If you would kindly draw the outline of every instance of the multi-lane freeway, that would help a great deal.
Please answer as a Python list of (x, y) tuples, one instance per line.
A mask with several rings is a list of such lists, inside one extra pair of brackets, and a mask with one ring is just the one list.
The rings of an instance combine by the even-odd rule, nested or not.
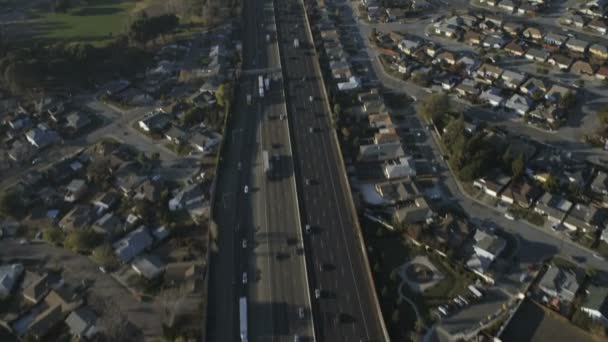
[[(278, 34), (284, 78), (286, 82), (289, 123), (291, 129), (300, 202), (300, 211), (304, 225), (309, 225), (310, 229), (306, 229), (305, 247), (309, 262), (309, 277), (314, 296), (314, 312), (316, 332), (319, 341), (386, 341), (381, 314), (378, 310), (377, 300), (359, 227), (336, 137), (331, 124), (328, 102), (323, 86), (320, 69), (309, 28), (307, 24), (303, 5), (299, 0), (276, 1)], [(300, 44), (294, 43), (295, 38)]]
[[(314, 334), (300, 223), (293, 163), (283, 91), (272, 1), (245, 1), (242, 31), (243, 43), (243, 69), (235, 95), (235, 107), (219, 177), (214, 217), (218, 225), (217, 253), (212, 256), (209, 315), (207, 341), (239, 341), (239, 297), (247, 297), (248, 341), (293, 341), (295, 336), (312, 339)], [(258, 80), (260, 76), (269, 81), (262, 98), (259, 93)], [(270, 172), (266, 172), (262, 156), (264, 151), (269, 155)]]

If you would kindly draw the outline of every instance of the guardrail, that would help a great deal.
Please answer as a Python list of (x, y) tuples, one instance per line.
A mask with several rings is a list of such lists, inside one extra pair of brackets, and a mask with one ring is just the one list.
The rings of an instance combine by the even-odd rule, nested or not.
[[(360, 247), (366, 261), (364, 266), (367, 274), (367, 278), (369, 285), (372, 290), (372, 296), (384, 337), (385, 341), (390, 341), (390, 337), (384, 321), (382, 311), (378, 299), (376, 289), (371, 270), (363, 236), (362, 231), (356, 211), (352, 193), (348, 180), (340, 144), (335, 129), (332, 129), (332, 138), (338, 150), (338, 156), (340, 161), (339, 166), (341, 171), (341, 175), (340, 179), (346, 189), (348, 196), (350, 211), (356, 226), (357, 239), (360, 243)], [(323, 102), (329, 115), (332, 111), (329, 105), (329, 98), (322, 72), (320, 68), (316, 47), (309, 20), (304, 0), (299, 0), (303, 7), (307, 33), (311, 43), (312, 43), (316, 60), (314, 64), (317, 74), (321, 76), (321, 88), (325, 98)]]

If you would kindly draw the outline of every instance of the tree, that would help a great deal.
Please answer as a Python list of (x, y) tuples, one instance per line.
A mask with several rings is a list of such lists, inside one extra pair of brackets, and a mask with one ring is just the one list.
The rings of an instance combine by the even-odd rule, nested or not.
[(549, 174), (543, 185), (545, 191), (552, 193), (556, 191), (558, 187), (558, 183), (556, 177), (551, 174)]
[(448, 111), (450, 107), (450, 103), (448, 95), (445, 93), (433, 93), (423, 101), (419, 109), (421, 114), (427, 121), (436, 120), (443, 114)]
[(107, 188), (110, 184), (110, 181), (112, 176), (108, 164), (108, 160), (104, 159), (96, 159), (87, 166), (86, 174), (89, 181), (95, 184), (99, 185), (103, 188)]
[(226, 108), (227, 102), (226, 96), (227, 96), (229, 88), (229, 84), (224, 83), (219, 86), (215, 94), (216, 100), (218, 105), (223, 108)]
[(396, 308), (395, 310), (394, 308), (391, 318), (393, 322), (398, 322), (400, 318), (400, 313), (398, 308)]
[(85, 230), (76, 230), (69, 232), (64, 241), (64, 247), (75, 252), (88, 252), (92, 249), (98, 244), (99, 240), (99, 236), (92, 230), (87, 229)]
[(130, 324), (120, 305), (111, 298), (107, 297), (102, 297), (97, 294), (93, 294), (88, 297), (88, 303), (99, 315), (99, 320), (98, 318), (99, 325), (104, 327), (104, 335), (106, 336), (108, 341), (112, 341), (121, 342), (130, 340), (129, 329)]
[(513, 158), (510, 144), (506, 149), (502, 156), (502, 161), (505, 168), (511, 167), (513, 162)]
[(60, 229), (50, 227), (52, 228), (47, 228), (43, 230), (43, 240), (54, 245), (58, 245), (62, 243), (65, 237), (63, 231)]
[(442, 136), (442, 139), (445, 145), (452, 154), (454, 151), (454, 145), (460, 137), (464, 136), (465, 132), (465, 127), (464, 118), (462, 114), (456, 119), (451, 120), (445, 128), (445, 132)]
[(512, 174), (513, 178), (518, 179), (522, 176), (524, 172), (525, 164), (524, 157), (522, 153), (521, 152), (517, 158), (513, 160), (512, 165)]
[(603, 106), (596, 114), (598, 118), (602, 124), (608, 124), (608, 106)]
[(25, 206), (20, 195), (16, 190), (10, 190), (6, 191), (0, 195), (0, 211), (3, 215), (18, 218), (22, 217), (25, 213)]
[(185, 112), (183, 117), (182, 118), (182, 124), (185, 126), (189, 126), (200, 122), (203, 114), (201, 109), (197, 107), (194, 107)]
[(93, 251), (91, 255), (92, 260), (99, 265), (109, 270), (113, 270), (118, 268), (119, 264), (118, 260), (110, 244), (106, 243), (102, 245), (97, 247)]
[(569, 90), (560, 98), (559, 103), (560, 107), (567, 109), (572, 107), (576, 102), (576, 97), (574, 93)]

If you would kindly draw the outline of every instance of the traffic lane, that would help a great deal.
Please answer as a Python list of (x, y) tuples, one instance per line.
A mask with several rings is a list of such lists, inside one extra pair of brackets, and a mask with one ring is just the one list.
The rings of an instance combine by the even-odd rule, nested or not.
[[(337, 165), (340, 161), (337, 155), (337, 149), (331, 136), (331, 131), (325, 130), (325, 126), (324, 131), (320, 132), (323, 139), (322, 140), (325, 144), (323, 151), (326, 152), (328, 147), (330, 148), (331, 157), (329, 158), (333, 160), (333, 165)], [(320, 109), (315, 107), (322, 106), (324, 110), (323, 101), (319, 88), (321, 87), (314, 87), (311, 89), (314, 97), (320, 99), (314, 101), (312, 104), (315, 111)], [(347, 239), (346, 235), (353, 236), (342, 230), (342, 236), (346, 242), (352, 243), (351, 247), (346, 249), (347, 253), (347, 257), (351, 258), (350, 251), (352, 247), (358, 249), (360, 245), (356, 242), (356, 236), (351, 239)], [(332, 186), (335, 186), (335, 183), (343, 181), (340, 176), (339, 169), (334, 167), (334, 171), (330, 174), (334, 176), (332, 180)], [(336, 196), (341, 198), (341, 205), (337, 205), (339, 209), (345, 209), (349, 203), (345, 196), (347, 195), (343, 192), (341, 197), (336, 192)], [(320, 121), (322, 126), (324, 126), (328, 123), (329, 118), (328, 116), (321, 119), (314, 118)], [(347, 211), (345, 216), (342, 212), (338, 217), (350, 216)], [(363, 308), (361, 308), (362, 316), (363, 320), (365, 320), (365, 316)], [(363, 259), (355, 263), (360, 266), (361, 262), (365, 262)], [(312, 65), (304, 63), (305, 68)], [(363, 254), (355, 253), (360, 255), (364, 260)], [(340, 184), (343, 186), (348, 186), (348, 184)], [(330, 141), (325, 141), (328, 137)], [(343, 228), (345, 226), (341, 225), (339, 227)], [(365, 322), (363, 326), (368, 326)], [(349, 260), (351, 264), (352, 266), (352, 260)], [(352, 224), (352, 220), (348, 223)], [(359, 294), (358, 290), (356, 294)], [(304, 72), (309, 72), (308, 70)], [(353, 277), (354, 279), (354, 272)]]
[[(351, 309), (353, 313), (357, 311), (357, 309), (351, 306), (350, 305), (348, 310), (346, 307), (342, 302), (342, 300), (338, 300), (338, 310), (343, 311), (351, 311)], [(326, 139), (325, 134), (321, 133), (318, 133), (321, 137), (320, 141), (322, 141), (324, 146), (321, 150), (326, 152), (327, 148), (325, 140)], [(337, 197), (335, 193), (335, 191), (332, 186), (331, 188), (325, 188), (326, 191), (332, 192), (333, 189), (333, 197), (332, 202), (338, 203), (337, 202)], [(364, 314), (362, 311), (360, 317), (363, 322), (364, 330), (366, 327)], [(332, 286), (335, 286), (337, 289), (337, 284), (336, 279), (331, 279), (329, 280), (330, 284), (333, 283)], [(335, 175), (335, 171), (334, 173), (326, 168), (322, 171), (325, 173), (329, 173), (331, 175)], [(352, 272), (348, 272), (353, 276), (353, 281), (357, 281), (354, 277), (352, 265), (351, 264), (350, 271)], [(323, 166), (329, 167), (330, 161), (326, 159), (326, 163), (321, 163), (325, 165)], [(344, 257), (342, 258), (348, 258), (350, 257), (348, 249), (345, 251), (347, 251)], [(337, 205), (337, 209), (340, 210), (344, 205), (343, 203)], [(343, 224), (336, 224), (338, 225), (334, 225), (334, 227), (338, 228), (338, 227), (342, 228)], [(337, 217), (342, 219), (343, 213), (338, 213)], [(330, 182), (335, 182), (335, 178), (334, 177), (330, 177)], [(339, 238), (344, 238), (344, 236), (338, 236), (340, 235), (334, 237)], [(355, 292), (358, 296), (358, 291), (355, 287)], [(334, 160), (334, 164), (339, 161)], [(329, 258), (333, 258), (332, 254)], [(347, 263), (343, 261), (342, 264), (343, 264)], [(341, 234), (344, 234), (343, 230)], [(319, 94), (315, 94), (313, 95), (317, 95)], [(321, 249), (325, 250), (324, 248)], [(317, 110), (317, 108), (314, 109)], [(363, 311), (363, 309), (360, 310)], [(323, 154), (325, 153), (320, 153)]]

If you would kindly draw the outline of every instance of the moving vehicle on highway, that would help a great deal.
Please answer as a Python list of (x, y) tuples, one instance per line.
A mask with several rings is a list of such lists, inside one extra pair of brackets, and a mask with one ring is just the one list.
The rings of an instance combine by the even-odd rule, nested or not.
[(294, 48), (298, 48), (299, 46), (299, 40), (296, 38), (295, 38), (293, 43), (294, 47)]
[(259, 93), (259, 97), (262, 98), (264, 97), (264, 79), (262, 75), (258, 76), (258, 83)]
[(242, 282), (243, 284), (247, 284), (248, 280), (247, 272), (243, 272), (242, 277)]
[(245, 185), (244, 188), (244, 194), (248, 194), (249, 189), (247, 185)]
[(270, 86), (270, 80), (269, 78), (265, 78), (264, 81), (265, 90), (268, 91)]
[(262, 153), (263, 162), (264, 172), (266, 175), (268, 179), (270, 179), (272, 175), (272, 165), (270, 160), (268, 151), (264, 150)]
[(252, 101), (252, 99), (251, 94), (247, 94), (246, 99), (248, 105), (251, 105)]
[(240, 297), (239, 304), (240, 326), (240, 334), (241, 342), (247, 342), (248, 340), (248, 334), (247, 313), (247, 298), (245, 297)]

